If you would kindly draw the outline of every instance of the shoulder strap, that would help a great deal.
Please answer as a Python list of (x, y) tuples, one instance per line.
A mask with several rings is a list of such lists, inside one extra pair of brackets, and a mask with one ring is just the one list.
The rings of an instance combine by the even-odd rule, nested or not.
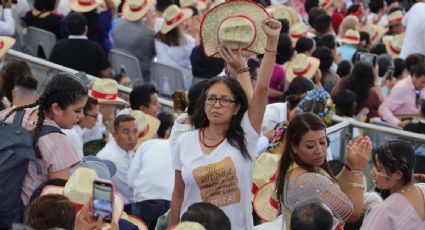
[(41, 129), (40, 136), (42, 136), (52, 133), (59, 133), (64, 134), (59, 128), (51, 125), (43, 125)]
[(13, 121), (13, 125), (14, 124), (18, 126), (21, 126), (23, 121), (23, 119), (25, 115), (26, 111), (24, 110), (18, 110), (20, 111), (16, 111), (15, 114)]

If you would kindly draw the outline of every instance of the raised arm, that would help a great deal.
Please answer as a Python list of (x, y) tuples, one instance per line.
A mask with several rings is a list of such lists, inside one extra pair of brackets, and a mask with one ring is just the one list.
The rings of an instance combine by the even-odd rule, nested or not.
[(267, 39), (264, 57), (261, 63), (259, 71), (259, 75), (257, 81), (250, 104), (248, 109), (248, 113), (251, 124), (258, 134), (261, 132), (261, 127), (264, 114), (267, 103), (267, 99), (269, 86), (269, 83), (271, 79), (274, 68), (276, 57), (278, 41), (280, 33), (281, 26), (280, 22), (270, 18), (266, 18), (262, 24), (262, 28), (267, 35)]

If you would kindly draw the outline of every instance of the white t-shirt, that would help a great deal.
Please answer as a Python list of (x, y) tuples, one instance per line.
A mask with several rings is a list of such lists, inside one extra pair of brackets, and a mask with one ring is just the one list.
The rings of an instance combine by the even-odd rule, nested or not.
[(131, 164), (128, 174), (128, 185), (133, 188), (134, 198), (134, 202), (141, 202), (147, 200), (161, 199), (164, 200), (171, 200), (172, 193), (174, 186), (174, 171), (172, 167), (172, 160), (169, 140), (163, 139), (153, 139), (147, 141), (140, 145)]
[(400, 58), (404, 59), (411, 54), (415, 53), (419, 53), (425, 55), (425, 42), (424, 44), (425, 36), (425, 3), (419, 2), (414, 4), (406, 14), (403, 19), (402, 23), (406, 26), (406, 28), (403, 45), (400, 54)]
[(180, 215), (184, 214), (190, 205), (197, 202), (209, 202), (221, 208), (230, 219), (232, 230), (242, 230), (253, 229), (252, 209), (251, 198), (252, 177), (255, 161), (255, 153), (259, 136), (253, 128), (251, 124), (247, 113), (245, 113), (241, 123), (244, 133), (247, 149), (252, 160), (244, 158), (240, 150), (230, 145), (226, 138), (213, 152), (208, 155), (203, 153), (199, 142), (199, 130), (194, 130), (182, 135), (179, 141), (173, 160), (173, 166), (175, 170), (181, 171), (183, 180), (185, 185), (184, 198), (181, 209)]

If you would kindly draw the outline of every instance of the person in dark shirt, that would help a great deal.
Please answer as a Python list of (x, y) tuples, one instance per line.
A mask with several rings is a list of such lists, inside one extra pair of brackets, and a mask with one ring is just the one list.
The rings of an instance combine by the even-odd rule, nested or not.
[(65, 20), (65, 27), (70, 36), (66, 39), (58, 41), (55, 45), (50, 56), (50, 61), (55, 63), (61, 65), (99, 77), (110, 77), (111, 73), (110, 66), (108, 62), (107, 57), (102, 48), (98, 43), (88, 40), (86, 35), (87, 31), (87, 23), (85, 17), (79, 13), (70, 13)]
[(421, 120), (417, 123), (410, 123), (406, 125), (404, 129), (405, 131), (409, 131), (417, 133), (425, 134), (425, 100), (422, 100), (421, 103)]

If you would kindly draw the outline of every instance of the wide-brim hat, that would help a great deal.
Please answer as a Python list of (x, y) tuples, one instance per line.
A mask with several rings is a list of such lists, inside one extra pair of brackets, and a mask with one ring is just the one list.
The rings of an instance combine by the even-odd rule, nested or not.
[(164, 22), (160, 30), (161, 34), (165, 34), (167, 33), (173, 29), (181, 23), (190, 18), (193, 14), (193, 10), (189, 8), (179, 8), (177, 5), (173, 4), (166, 8), (163, 13)]
[(388, 21), (388, 25), (391, 25), (401, 23), (403, 18), (403, 14), (401, 10), (397, 10), (391, 13), (387, 16)]
[(253, 175), (252, 195), (254, 195), (258, 192), (260, 187), (271, 181), (277, 180), (276, 179), (276, 177), (279, 163), (281, 156), (280, 154), (271, 154), (267, 152), (265, 152), (260, 154), (258, 158), (256, 160)]
[(346, 31), (343, 37), (338, 39), (338, 43), (339, 42), (343, 44), (349, 44), (353, 45), (354, 44), (359, 44), (360, 42), (360, 34), (359, 32), (355, 30), (350, 29)]
[(124, 4), (122, 10), (123, 17), (129, 21), (136, 21), (144, 17), (151, 8), (155, 5), (156, 1), (154, 0), (127, 0)]
[(277, 200), (275, 192), (275, 189), (276, 185), (274, 180), (263, 185), (254, 196), (253, 204), (253, 208), (256, 214), (262, 219), (266, 221), (272, 221), (276, 219), (279, 215), (280, 212), (279, 203)]
[(82, 158), (81, 162), (75, 166), (71, 168), (71, 174), (76, 170), (81, 167), (89, 168), (95, 170), (98, 177), (98, 178), (106, 180), (110, 180), (115, 174), (117, 170), (116, 166), (112, 161), (108, 160), (104, 160), (92, 155), (90, 155)]
[(362, 30), (368, 33), (370, 37), (370, 40), (372, 44), (376, 44), (379, 43), (379, 42), (386, 32), (385, 28), (378, 24), (368, 24), (363, 27)]
[(91, 90), (89, 90), (89, 96), (95, 98), (102, 104), (116, 104), (118, 105), (127, 104), (127, 102), (119, 97), (118, 94), (118, 84), (115, 80), (111, 79), (99, 79), (95, 81)]
[(14, 38), (6, 36), (0, 36), (0, 57), (3, 57), (6, 52), (15, 44), (16, 40)]
[(264, 19), (270, 17), (266, 10), (260, 5), (252, 1), (240, 0), (232, 0), (221, 4), (213, 8), (206, 14), (201, 23), (200, 36), (202, 45), (204, 49), (205, 55), (209, 57), (214, 56), (219, 56), (217, 48), (218, 45), (223, 45), (234, 50), (241, 49), (241, 55), (246, 56), (264, 53), (267, 37), (261, 26)]
[(266, 8), (266, 9), (270, 15), (274, 16), (272, 17), (278, 20), (280, 19), (284, 19), (288, 20), (289, 24), (292, 25), (296, 23), (298, 19), (297, 16), (296, 11), (294, 16), (294, 12), (290, 9), (292, 8), (285, 5), (273, 5)]
[(293, 60), (288, 64), (286, 71), (286, 81), (291, 82), (294, 78), (298, 76), (302, 76), (308, 78), (308, 79), (312, 79), (312, 78), (319, 67), (320, 65), (320, 60), (316, 58), (312, 57), (309, 57), (304, 54), (300, 53), (302, 54), (297, 54)]
[(135, 118), (138, 128), (139, 133), (138, 136), (138, 141), (136, 147), (136, 148), (142, 144), (142, 143), (155, 137), (157, 134), (158, 128), (159, 130), (160, 123), (159, 119), (150, 115), (144, 113), (138, 110), (131, 110), (129, 114)]
[(404, 34), (398, 34), (400, 35), (390, 36), (384, 36), (383, 38), (383, 42), (385, 45), (387, 52), (391, 57), (395, 58), (399, 57), (403, 43), (404, 38)]
[(199, 10), (202, 10), (206, 8), (208, 4), (208, 0), (179, 0), (180, 4), (180, 7), (194, 7)]
[(69, 0), (69, 6), (72, 11), (83, 13), (91, 11), (97, 8), (101, 1), (97, 0)]
[(289, 36), (291, 39), (293, 45), (294, 47), (296, 43), (300, 37), (312, 37), (312, 34), (308, 32), (308, 27), (305, 23), (301, 22), (297, 22), (299, 23), (296, 23), (290, 27)]
[[(93, 194), (93, 185), (94, 181), (98, 178), (95, 171), (92, 169), (84, 168), (80, 168), (71, 174), (71, 176), (67, 182), (64, 187), (58, 186), (47, 186), (42, 190), (41, 196), (49, 194), (58, 194), (66, 196), (69, 200), (77, 205), (78, 210), (82, 208), (88, 201)], [(124, 207), (124, 203), (121, 195), (115, 192), (114, 195), (113, 212), (113, 216), (118, 215), (119, 218), (122, 215)]]

